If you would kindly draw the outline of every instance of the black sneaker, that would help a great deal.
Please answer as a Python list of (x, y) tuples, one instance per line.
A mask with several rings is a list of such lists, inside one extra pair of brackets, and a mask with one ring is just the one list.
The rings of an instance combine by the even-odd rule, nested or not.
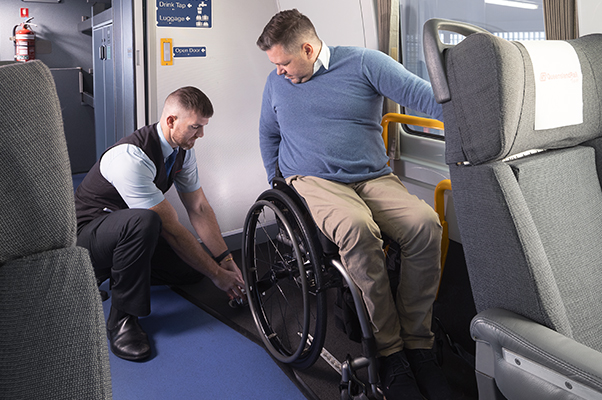
[(403, 351), (384, 357), (379, 358), (380, 365), (379, 368), (379, 376), (381, 381), (382, 389), (387, 400), (407, 399), (408, 400), (424, 400), (422, 396), (407, 359)]
[(415, 378), (418, 386), (422, 394), (429, 400), (451, 400), (453, 397), (452, 392), (444, 375), (442, 370), (438, 364), (434, 352), (430, 349), (406, 349), (404, 350)]

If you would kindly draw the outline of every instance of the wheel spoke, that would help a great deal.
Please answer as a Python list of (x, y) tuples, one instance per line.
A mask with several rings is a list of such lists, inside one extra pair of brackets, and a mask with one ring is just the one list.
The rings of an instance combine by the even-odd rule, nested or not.
[(298, 368), (306, 368), (313, 364), (318, 357), (324, 341), (326, 301), (324, 292), (318, 292), (315, 287), (320, 287), (321, 277), (320, 259), (314, 249), (309, 230), (301, 213), (291, 199), (278, 190), (267, 190), (260, 198), (247, 215), (243, 234), (245, 243), (243, 247), (243, 271), (249, 296), (249, 305), (260, 335), (269, 352), (277, 359)]

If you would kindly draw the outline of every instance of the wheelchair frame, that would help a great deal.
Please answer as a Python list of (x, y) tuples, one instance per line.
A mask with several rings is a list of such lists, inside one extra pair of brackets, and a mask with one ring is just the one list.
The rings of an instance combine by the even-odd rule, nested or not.
[[(321, 235), (301, 197), (280, 176), (273, 179), (273, 188), (262, 193), (248, 212), (243, 229), (243, 256), (242, 269), (249, 306), (262, 341), (272, 356), (278, 360), (299, 369), (309, 368), (319, 358), (324, 342), (326, 330), (326, 290), (346, 284), (353, 298), (362, 333), (361, 341), (364, 355), (353, 358), (349, 357), (342, 363), (340, 388), (342, 400), (355, 399), (368, 399), (368, 389), (357, 377), (356, 371), (367, 368), (371, 398), (384, 399), (379, 385), (376, 344), (367, 312), (359, 290), (338, 258), (338, 252), (331, 252), (323, 247), (319, 237)], [(443, 124), (438, 121), (418, 117), (389, 113), (382, 120), (384, 142), (388, 143), (388, 123), (393, 122), (443, 129)], [(303, 312), (292, 319), (292, 329), (288, 320), (288, 308), (293, 303), (301, 304)], [(436, 199), (441, 204), (443, 190), (451, 189), (448, 180), (443, 182)], [(441, 222), (445, 223), (443, 206), (436, 206)], [(284, 302), (272, 306), (279, 298)], [(262, 246), (269, 247), (267, 251), (262, 250)], [(447, 234), (443, 240), (447, 245)], [(443, 253), (442, 262), (446, 259)]]
[[(262, 341), (273, 357), (298, 369), (309, 368), (319, 357), (323, 346), (326, 329), (326, 290), (342, 286), (343, 279), (351, 291), (362, 332), (363, 356), (348, 359), (341, 363), (341, 399), (368, 399), (365, 385), (356, 376), (356, 370), (367, 368), (370, 390), (373, 397), (379, 399), (383, 398), (377, 385), (379, 381), (376, 354), (376, 347), (368, 315), (359, 291), (336, 254), (325, 253), (318, 238), (320, 234), (302, 200), (282, 178), (274, 178), (273, 188), (262, 193), (247, 215), (243, 237), (243, 260), (242, 267), (249, 304)], [(295, 335), (277, 326), (283, 322), (271, 320), (268, 302), (280, 293), (287, 306), (291, 299), (285, 288), (292, 281), (301, 292), (303, 311), (303, 323), (298, 323), (300, 340), (289, 345), (283, 343)], [(260, 265), (266, 263), (258, 254), (257, 232), (264, 234), (267, 245), (281, 245), (277, 241), (284, 241), (291, 254), (275, 251), (279, 257), (270, 259), (270, 265)], [(279, 231), (271, 234), (262, 231), (265, 227), (258, 227), (258, 218), (266, 207), (275, 214)], [(313, 312), (317, 321), (312, 324), (308, 319)], [(306, 298), (311, 295), (316, 296), (314, 305)], [(283, 268), (286, 263), (289, 269)]]

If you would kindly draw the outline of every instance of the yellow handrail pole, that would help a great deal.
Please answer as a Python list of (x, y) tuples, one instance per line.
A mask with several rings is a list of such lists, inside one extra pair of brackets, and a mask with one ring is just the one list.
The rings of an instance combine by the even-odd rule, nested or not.
[(445, 218), (445, 202), (444, 195), (446, 190), (452, 190), (451, 182), (448, 178), (439, 182), (435, 188), (434, 199), (434, 208), (439, 217), (442, 228), (441, 261), (441, 271), (440, 284), (442, 277), (449, 245), (449, 237), (448, 224)]
[(383, 130), (382, 134), (386, 149), (388, 146), (388, 127), (389, 123), (393, 122), (405, 124), (409, 125), (413, 125), (443, 130), (444, 126), (443, 122), (438, 120), (402, 114), (394, 113), (387, 113), (382, 117), (381, 124)]

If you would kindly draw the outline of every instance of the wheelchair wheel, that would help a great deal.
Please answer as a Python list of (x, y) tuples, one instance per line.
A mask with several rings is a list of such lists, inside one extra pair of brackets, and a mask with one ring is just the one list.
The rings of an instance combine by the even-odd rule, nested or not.
[(247, 214), (243, 234), (243, 272), (249, 305), (261, 338), (270, 353), (278, 360), (299, 369), (309, 368), (317, 359), (323, 347), (326, 329), (326, 293), (322, 289), (322, 266), (314, 245), (307, 222), (291, 198), (280, 190), (270, 189), (263, 193)]

